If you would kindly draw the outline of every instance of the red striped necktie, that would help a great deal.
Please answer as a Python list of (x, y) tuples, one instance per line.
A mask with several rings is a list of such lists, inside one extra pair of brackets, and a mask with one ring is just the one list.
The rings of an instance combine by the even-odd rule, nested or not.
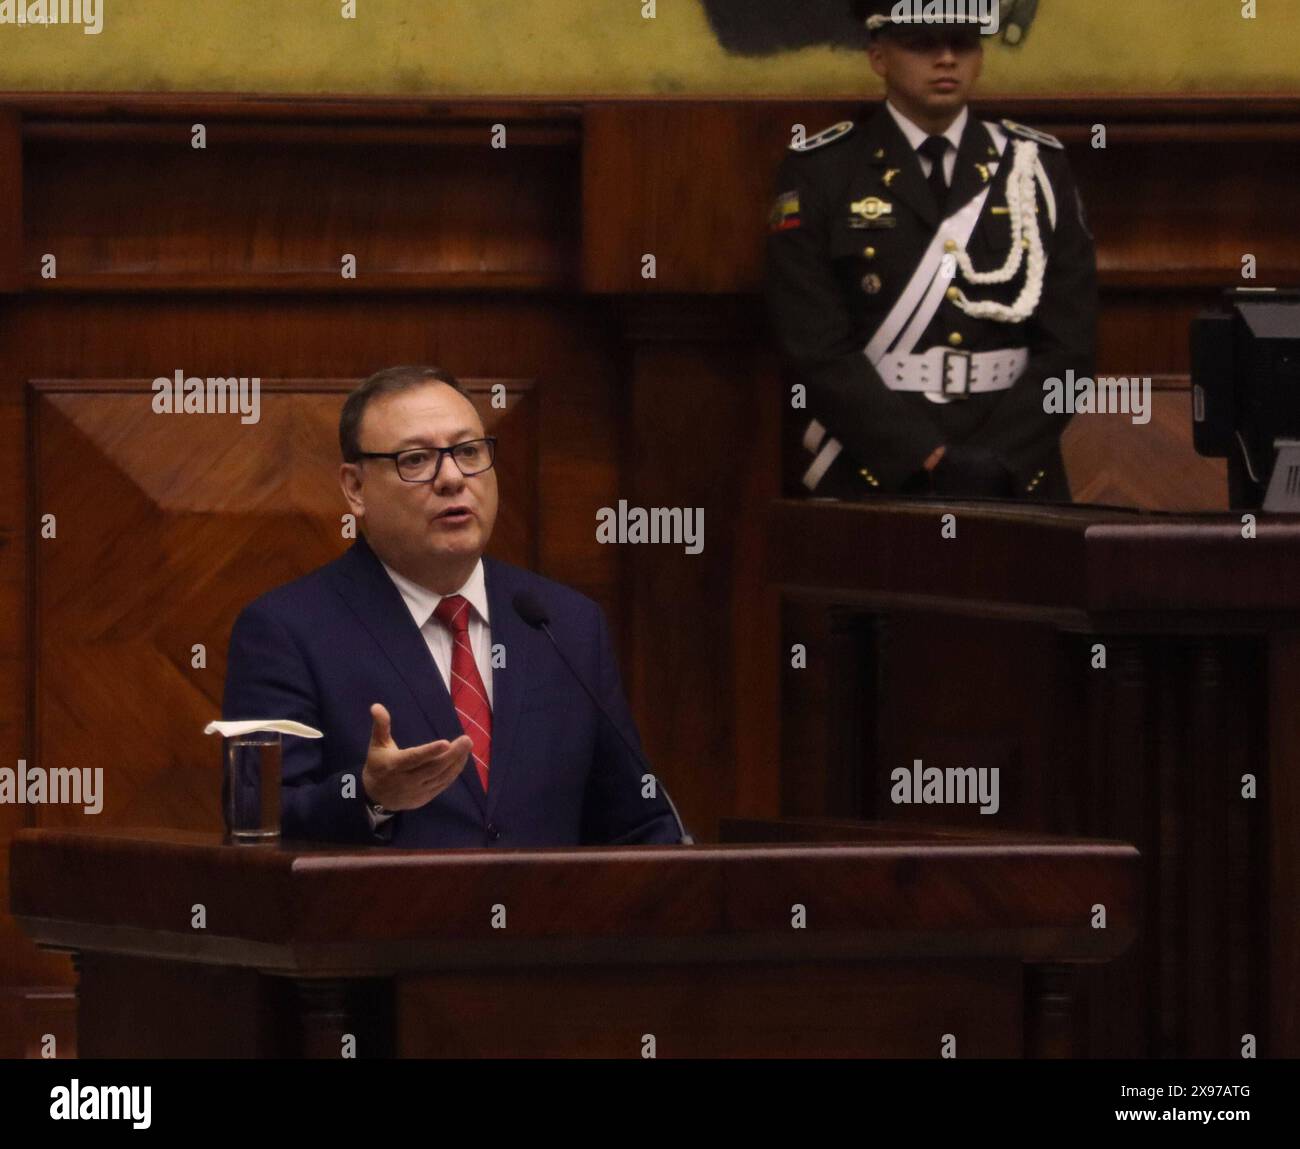
[(470, 603), (462, 595), (450, 595), (442, 598), (434, 612), (435, 617), (452, 632), (453, 642), (450, 695), (465, 734), (469, 736), (473, 745), (472, 754), (485, 794), (487, 790), (491, 742), (491, 710), (469, 638), (468, 631)]

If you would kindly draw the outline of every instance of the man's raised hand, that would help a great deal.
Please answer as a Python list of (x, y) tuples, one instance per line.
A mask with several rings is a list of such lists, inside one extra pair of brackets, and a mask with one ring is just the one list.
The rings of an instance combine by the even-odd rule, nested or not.
[(372, 734), (362, 777), (363, 789), (370, 800), (392, 811), (410, 810), (425, 805), (453, 784), (468, 760), (472, 749), (471, 738), (463, 735), (453, 741), (441, 740), (404, 749), (397, 747), (392, 738), (390, 714), (381, 703), (371, 705)]

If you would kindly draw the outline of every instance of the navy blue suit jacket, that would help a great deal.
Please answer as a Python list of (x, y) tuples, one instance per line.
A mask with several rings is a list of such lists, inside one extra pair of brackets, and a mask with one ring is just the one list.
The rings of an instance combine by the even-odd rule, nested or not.
[(492, 644), (504, 648), (505, 665), (493, 667), (492, 746), (486, 795), (471, 760), (450, 787), (422, 808), (400, 812), (376, 834), (371, 828), (360, 783), (371, 734), (370, 704), (381, 702), (391, 714), (393, 741), (405, 748), (462, 734), (447, 688), (400, 593), (365, 540), (360, 538), (342, 557), (253, 601), (239, 616), (231, 633), (223, 707), (224, 719), (287, 718), (321, 729), (323, 740), (283, 736), (282, 832), (286, 838), (417, 847), (518, 847), (679, 842), (676, 824), (661, 793), (645, 799), (641, 768), (575, 681), (544, 634), (522, 623), (511, 604), (516, 592), (527, 589), (548, 611), (552, 631), (566, 654), (639, 750), (641, 746), (627, 706), (603, 613), (593, 601), (568, 588), (508, 564), (484, 558)]

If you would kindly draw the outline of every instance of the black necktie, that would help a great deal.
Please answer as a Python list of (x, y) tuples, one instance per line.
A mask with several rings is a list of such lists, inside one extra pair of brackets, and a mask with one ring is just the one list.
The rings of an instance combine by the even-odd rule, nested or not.
[(945, 175), (944, 160), (949, 147), (949, 142), (944, 136), (930, 136), (922, 143), (918, 151), (931, 161), (931, 170), (928, 179), (928, 184), (936, 203), (940, 217), (944, 217), (949, 191)]

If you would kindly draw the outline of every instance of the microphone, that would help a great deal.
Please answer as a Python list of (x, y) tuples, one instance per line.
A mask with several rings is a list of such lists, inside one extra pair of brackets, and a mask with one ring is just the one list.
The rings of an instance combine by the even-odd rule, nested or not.
[(666, 788), (644, 758), (623, 731), (565, 654), (551, 630), (547, 610), (534, 595), (523, 589), (513, 596), (512, 605), (523, 622), (533, 629), (541, 631), (547, 635), (561, 660), (603, 717), (645, 772), (655, 777), (658, 790), (666, 800), (678, 827), (682, 845), (695, 845), (694, 839), (687, 831), (675, 805)]

